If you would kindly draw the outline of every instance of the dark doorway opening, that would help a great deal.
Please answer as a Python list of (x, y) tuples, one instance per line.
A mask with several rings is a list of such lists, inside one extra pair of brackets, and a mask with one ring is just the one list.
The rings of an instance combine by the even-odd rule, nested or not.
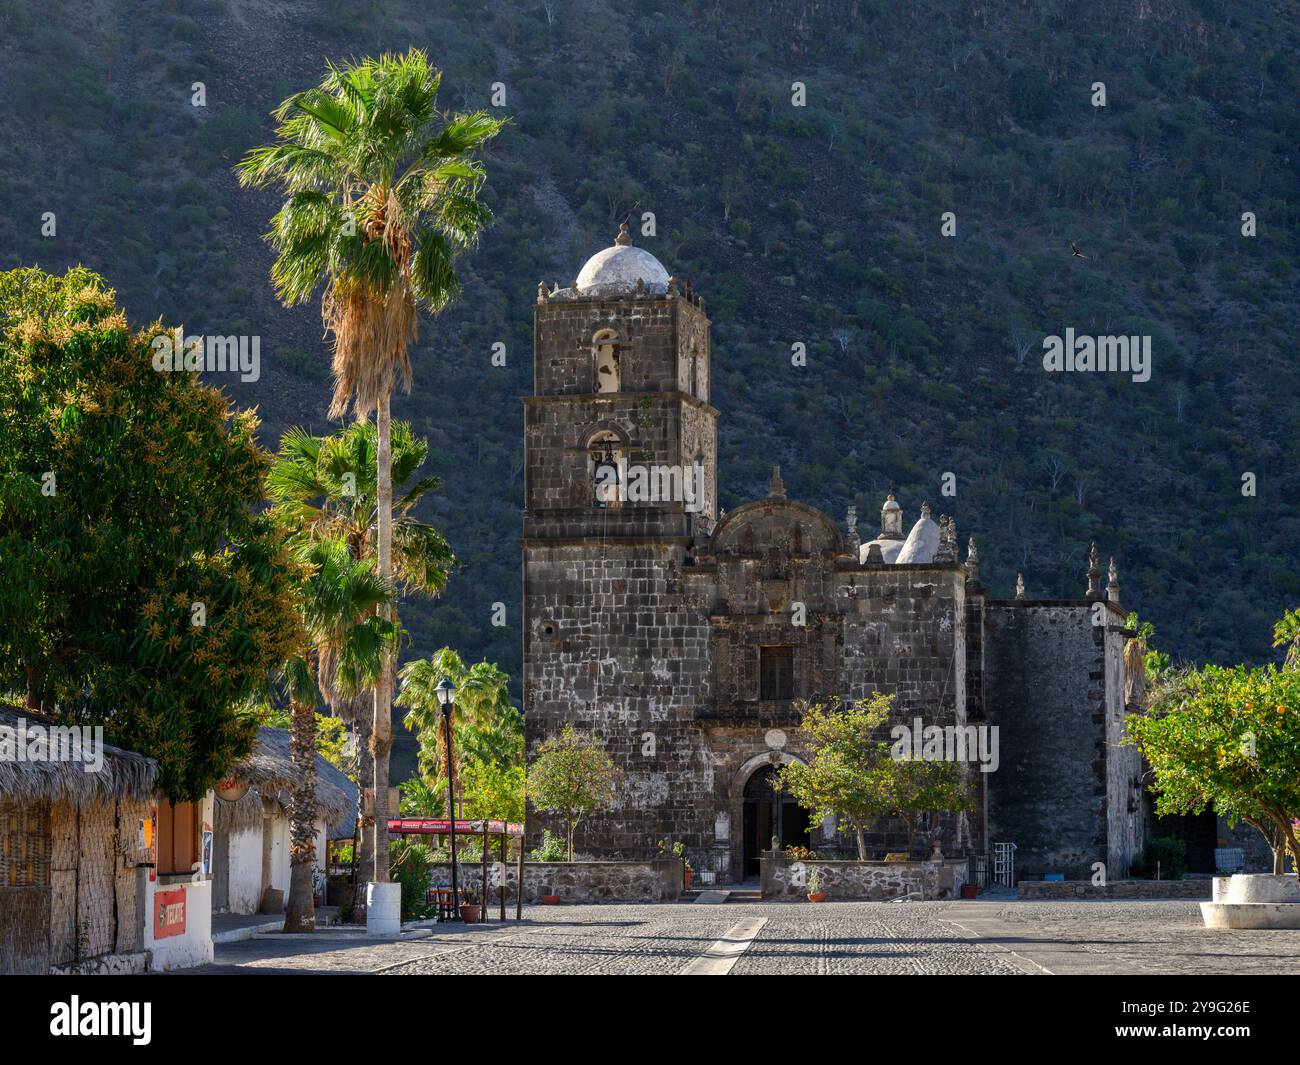
[[(1217, 818), (1212, 808), (1197, 815), (1173, 815), (1157, 818), (1147, 838), (1173, 837), (1181, 839), (1185, 843), (1186, 867), (1187, 872), (1215, 873), (1215, 849), (1217, 845)], [(1154, 876), (1156, 871), (1152, 870), (1149, 875)]]
[(764, 766), (756, 770), (745, 784), (743, 795), (743, 875), (746, 880), (760, 876), (760, 853), (770, 848), (772, 837), (778, 838), (782, 847), (796, 846), (809, 847), (810, 841), (807, 812), (788, 796), (776, 791), (776, 766)]

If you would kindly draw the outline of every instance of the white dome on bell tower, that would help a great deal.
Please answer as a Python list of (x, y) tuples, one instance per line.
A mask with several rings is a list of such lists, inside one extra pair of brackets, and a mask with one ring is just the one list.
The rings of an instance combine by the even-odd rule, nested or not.
[(623, 223), (613, 245), (598, 252), (588, 260), (579, 273), (574, 286), (578, 295), (588, 296), (625, 295), (637, 292), (639, 283), (643, 284), (645, 294), (662, 295), (667, 294), (670, 278), (666, 270), (654, 255), (643, 249), (633, 246), (627, 224)]

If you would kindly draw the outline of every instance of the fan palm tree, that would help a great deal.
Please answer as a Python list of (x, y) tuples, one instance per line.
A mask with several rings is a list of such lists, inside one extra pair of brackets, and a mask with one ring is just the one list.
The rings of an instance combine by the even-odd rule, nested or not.
[[(330, 67), (320, 85), (287, 98), (274, 112), (279, 123), (274, 143), (254, 149), (236, 167), (242, 185), (280, 187), (287, 195), (267, 237), (278, 254), (270, 272), (277, 296), (287, 305), (302, 304), (323, 288), (322, 317), (333, 340), (331, 417), (342, 416), (350, 406), (360, 420), (375, 412), (377, 425), (376, 554), (380, 578), (392, 576), (391, 396), (398, 374), (409, 391), (411, 376), (409, 344), (417, 336), (419, 310), (438, 314), (460, 294), (454, 264), (457, 253), (474, 246), (491, 213), (479, 197), (485, 174), (476, 154), (504, 123), (484, 112), (446, 115), (435, 107), (441, 77), (422, 50), (414, 50)], [(375, 687), (373, 736), (373, 881), (388, 882), (389, 870), (386, 828), (394, 661), (385, 662)]]
[[(289, 429), (282, 437), (279, 455), (268, 475), (267, 490), (279, 509), (288, 515), (296, 526), (314, 537), (339, 535), (345, 538), (355, 558), (374, 558), (377, 502), (377, 427), (371, 422), (357, 422), (333, 436), (315, 436), (300, 428)], [(400, 592), (430, 595), (441, 593), (457, 561), (450, 545), (436, 528), (418, 520), (412, 512), (425, 495), (441, 486), (437, 476), (416, 477), (428, 454), (428, 441), (415, 435), (408, 421), (392, 422), (390, 479), (395, 493), (392, 509), (392, 566), (394, 583)]]
[(315, 926), (312, 878), (315, 849), (316, 773), (315, 769), (316, 709), (322, 692), (353, 693), (375, 681), (395, 636), (393, 624), (379, 616), (378, 611), (392, 602), (391, 586), (377, 575), (373, 560), (354, 560), (344, 539), (337, 537), (325, 540), (299, 540), (296, 551), (304, 567), (297, 591), (302, 638), (298, 652), (285, 664), (281, 677), (290, 702), (291, 757), (296, 775), (291, 791), (291, 876), (284, 931), (291, 932), (312, 931)]
[(450, 774), (454, 796), (460, 797), (460, 770), (467, 756), (507, 764), (516, 755), (522, 759), (522, 718), (508, 698), (509, 677), (494, 664), (484, 661), (467, 668), (456, 651), (444, 647), (429, 658), (408, 662), (401, 671), (402, 687), (395, 704), (408, 710), (403, 720), (406, 727), (417, 734), (420, 743), (419, 758), (421, 771), (428, 780), (436, 781), (447, 776), (444, 722), (435, 687), (446, 677), (457, 687), (452, 717), (453, 759)]
[[(267, 479), (267, 492), (286, 521), (309, 537), (341, 536), (356, 559), (374, 558), (377, 499), (377, 430), (372, 422), (358, 422), (331, 436), (315, 436), (300, 428), (287, 430)], [(413, 512), (422, 497), (439, 486), (438, 477), (417, 475), (428, 454), (428, 442), (414, 434), (408, 422), (395, 421), (391, 430), (391, 477), (396, 496), (393, 509), (393, 576), (398, 592), (434, 595), (442, 590), (457, 561), (448, 543), (435, 528), (417, 520)], [(332, 710), (351, 724), (358, 751), (368, 753), (374, 713), (360, 697), (327, 693)], [(358, 759), (358, 822), (365, 824), (364, 793), (373, 783), (373, 763), (362, 757)], [(356, 841), (356, 868), (368, 869), (375, 835), (363, 831)], [(352, 913), (355, 921), (365, 918), (365, 878), (355, 882)], [(390, 608), (393, 622), (401, 627), (396, 608)]]

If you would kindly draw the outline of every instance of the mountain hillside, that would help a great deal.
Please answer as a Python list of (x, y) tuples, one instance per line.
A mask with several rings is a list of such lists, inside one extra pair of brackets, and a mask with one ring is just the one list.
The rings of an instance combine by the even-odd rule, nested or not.
[[(485, 108), (501, 88), (511, 123), (487, 159), (495, 225), (463, 267), (464, 301), (421, 329), (414, 391), (395, 406), (432, 444), (430, 465), (445, 483), (425, 514), (444, 529), (464, 564), (441, 601), (404, 609), (418, 654), (448, 643), (518, 674), (522, 396), (531, 392), (531, 309), (539, 279), (569, 283), (588, 256), (652, 211), (657, 234), (635, 238), (705, 296), (713, 326), (713, 404), (720, 409), (720, 501), (726, 508), (761, 494), (776, 463), (791, 495), (841, 518), (852, 503), (869, 530), (891, 485), (913, 521), (925, 499), (977, 539), (990, 592), (1008, 596), (1020, 571), (1032, 596), (1081, 595), (1090, 540), (1118, 559), (1125, 603), (1157, 625), (1157, 643), (1180, 659), (1263, 660), (1273, 620), (1300, 600), (1300, 369), (1297, 365), (1297, 164), (1300, 34), (1295, 4), (1247, 0), (723, 2), (554, 0), (323, 2), (74, 0), (56, 5), (0, 0), (0, 94), (6, 117), (0, 161), (0, 266), (85, 264), (107, 277), (138, 323), (161, 317), (194, 333), (261, 336), (261, 380), (215, 379), (242, 403), (259, 407), (268, 448), (292, 424), (327, 430), (328, 359), (317, 308), (281, 309), (270, 292), (265, 232), (276, 198), (239, 189), (230, 169), (246, 149), (268, 138), (274, 104), (320, 78), (327, 60), (422, 46), (444, 70), (444, 107)], [(1043, 339), (1066, 332), (1151, 336), (1151, 377), (1044, 372)], [(507, 604), (507, 626), (491, 625), (493, 603)], [(793, 344), (806, 344), (807, 366), (791, 365)], [(494, 343), (506, 344), (507, 366), (491, 365)], [(940, 495), (945, 472), (955, 474), (956, 497)], [(42, 236), (44, 212), (55, 213), (56, 235)], [(1243, 236), (1243, 212), (1254, 213), (1256, 236)], [(1243, 474), (1254, 473), (1258, 492), (1243, 496)]]

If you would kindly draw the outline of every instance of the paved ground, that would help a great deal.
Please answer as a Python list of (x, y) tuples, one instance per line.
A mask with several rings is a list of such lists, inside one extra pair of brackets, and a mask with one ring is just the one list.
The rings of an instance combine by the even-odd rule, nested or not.
[(371, 944), (360, 934), (329, 930), (308, 938), (276, 935), (216, 946), (216, 963), (194, 973), (566, 974), (825, 974), (930, 974), (1012, 975), (1030, 973), (1279, 973), (1300, 974), (1300, 932), (1217, 932), (1203, 929), (1195, 902), (1025, 902), (996, 901), (896, 904), (860, 903), (679, 904), (525, 907), (523, 921), (472, 926), (440, 925), (421, 938)]
[(936, 915), (979, 937), (982, 946), (1010, 951), (1055, 974), (1121, 973), (1202, 975), (1209, 974), (1255, 975), (1300, 974), (1300, 930), (1219, 931), (1204, 928), (1197, 902), (1179, 901), (1125, 902), (1025, 902), (1013, 903), (933, 903)]

